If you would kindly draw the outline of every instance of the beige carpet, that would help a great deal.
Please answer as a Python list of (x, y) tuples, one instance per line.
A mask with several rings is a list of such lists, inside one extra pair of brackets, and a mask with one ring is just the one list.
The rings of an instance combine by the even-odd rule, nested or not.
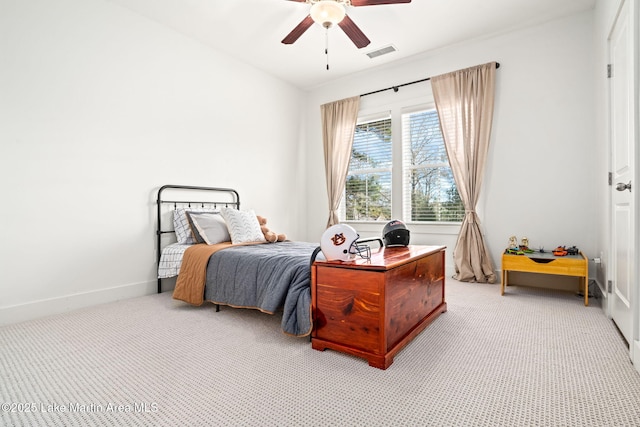
[(501, 298), (498, 285), (462, 283), (447, 279), (448, 310), (397, 355), (392, 366), (385, 371), (369, 367), (364, 360), (330, 351), (313, 351), (308, 340), (289, 337), (280, 332), (278, 316), (222, 307), (218, 314), (210, 304), (196, 309), (174, 300), (166, 293), (117, 302), (48, 318), (0, 328), (0, 424), (4, 426), (364, 426), (640, 426), (640, 376), (629, 361), (627, 348), (614, 326), (597, 306), (585, 307), (580, 296), (543, 290), (513, 287)]

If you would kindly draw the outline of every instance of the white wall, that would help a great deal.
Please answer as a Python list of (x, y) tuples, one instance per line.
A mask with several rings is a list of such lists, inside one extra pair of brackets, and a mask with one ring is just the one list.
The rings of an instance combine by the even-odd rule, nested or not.
[[(490, 152), (479, 213), (496, 269), (500, 267), (500, 257), (510, 235), (527, 236), (533, 247), (543, 246), (549, 250), (558, 245), (576, 245), (590, 257), (600, 252), (596, 234), (588, 231), (597, 229), (598, 201), (594, 199), (593, 189), (596, 184), (597, 142), (594, 134), (593, 45), (593, 13), (589, 11), (538, 26), (471, 41), (414, 58), (396, 65), (388, 66), (340, 80), (313, 90), (309, 95), (307, 111), (307, 130), (308, 193), (315, 196), (308, 199), (308, 239), (320, 235), (328, 216), (319, 114), (319, 106), (324, 103), (492, 61), (498, 61), (496, 103)], [(449, 255), (454, 250), (455, 235), (421, 233), (417, 226), (412, 232), (412, 243), (427, 244), (447, 244)], [(412, 90), (415, 95), (425, 87), (419, 84), (400, 89), (398, 96)], [(394, 96), (393, 92), (388, 92), (383, 96)]]
[(0, 179), (2, 238), (0, 249), (0, 324), (155, 291), (155, 192), (163, 183), (233, 187), (240, 192), (243, 208), (252, 208), (268, 218), (272, 228), (298, 240), (304, 232), (298, 203), (305, 176), (298, 169), (302, 92), (279, 80), (104, 0), (0, 0)]

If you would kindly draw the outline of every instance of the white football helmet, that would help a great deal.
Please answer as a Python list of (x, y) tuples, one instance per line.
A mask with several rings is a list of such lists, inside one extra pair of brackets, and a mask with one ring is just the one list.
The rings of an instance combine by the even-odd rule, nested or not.
[(358, 234), (354, 228), (346, 224), (337, 224), (326, 229), (321, 238), (321, 249), (324, 255), (327, 260), (334, 260), (349, 261), (359, 256), (366, 259), (371, 259), (370, 250), (369, 246), (357, 244)]

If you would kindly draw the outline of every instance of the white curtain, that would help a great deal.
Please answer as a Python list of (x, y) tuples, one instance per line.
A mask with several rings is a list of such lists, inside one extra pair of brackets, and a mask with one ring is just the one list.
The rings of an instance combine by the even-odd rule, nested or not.
[(483, 178), (491, 131), (494, 105), (496, 63), (494, 62), (430, 78), (448, 157), (459, 193), (465, 208), (465, 214), (453, 255), (456, 273), (453, 278), (461, 281), (495, 283), (496, 275), (484, 239), (476, 209)]
[(326, 181), (329, 203), (329, 216), (327, 227), (339, 223), (338, 211), (346, 182), (359, 108), (360, 97), (357, 96), (326, 104), (321, 106), (321, 116), (322, 124)]

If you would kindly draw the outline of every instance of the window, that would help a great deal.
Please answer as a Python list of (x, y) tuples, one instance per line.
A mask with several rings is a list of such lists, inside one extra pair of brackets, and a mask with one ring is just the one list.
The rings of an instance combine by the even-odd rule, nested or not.
[[(348, 221), (376, 221), (385, 222), (401, 214), (403, 221), (428, 223), (441, 222), (461, 222), (464, 216), (464, 208), (458, 193), (449, 164), (436, 110), (433, 106), (412, 109), (397, 115), (401, 130), (398, 135), (392, 135), (392, 114), (362, 117), (356, 127), (352, 152), (341, 212), (341, 219)], [(392, 188), (401, 189), (400, 194), (392, 194)], [(397, 160), (393, 158), (394, 151), (401, 154)], [(400, 173), (394, 174), (393, 169), (394, 164)], [(402, 149), (393, 150), (397, 143)]]
[(449, 163), (444, 142), (441, 131), (437, 112), (434, 108), (402, 114), (403, 142), (403, 186), (404, 200), (403, 213), (405, 221), (427, 221), (460, 222), (464, 219), (464, 208), (457, 189)]
[(386, 117), (363, 121), (359, 122), (356, 126), (348, 175), (346, 181), (344, 203), (344, 219), (355, 221), (383, 221), (391, 219), (391, 182), (392, 158), (391, 117)]

